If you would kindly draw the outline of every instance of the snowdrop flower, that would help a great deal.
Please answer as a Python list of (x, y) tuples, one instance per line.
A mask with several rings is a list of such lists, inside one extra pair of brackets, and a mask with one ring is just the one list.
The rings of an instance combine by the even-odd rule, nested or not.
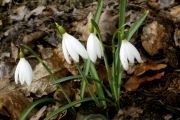
[(103, 50), (100, 42), (96, 35), (94, 33), (90, 33), (90, 34), (87, 41), (87, 50), (90, 60), (95, 63), (97, 58), (101, 58), (103, 55)]
[(139, 63), (143, 61), (142, 60), (140, 56), (140, 54), (136, 48), (128, 41), (126, 40), (122, 40), (122, 41), (120, 49), (120, 56), (119, 54), (120, 58), (123, 68), (127, 71), (128, 69), (128, 62), (130, 62), (130, 63), (134, 64), (134, 59), (136, 59)]
[(66, 61), (70, 64), (71, 64), (71, 57), (75, 62), (79, 62), (79, 56), (80, 56), (85, 59), (88, 59), (88, 55), (86, 50), (84, 46), (79, 42), (80, 41), (66, 32), (65, 31), (63, 27), (58, 25), (59, 24), (56, 24), (58, 28), (58, 30), (62, 36), (62, 47), (64, 56)]
[(20, 60), (18, 64), (17, 65), (15, 72), (15, 83), (18, 84), (18, 80), (21, 84), (22, 86), (25, 82), (28, 86), (31, 84), (33, 75), (32, 69), (28, 61), (23, 57), (23, 53), (21, 51), (20, 53)]

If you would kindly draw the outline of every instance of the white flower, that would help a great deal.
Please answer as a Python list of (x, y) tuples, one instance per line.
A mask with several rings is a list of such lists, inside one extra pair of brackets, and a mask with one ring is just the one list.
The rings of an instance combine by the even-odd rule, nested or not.
[(134, 63), (134, 59), (136, 59), (139, 63), (143, 61), (142, 60), (140, 56), (140, 54), (137, 50), (130, 42), (126, 40), (122, 40), (120, 51), (120, 56), (119, 54), (120, 58), (123, 68), (127, 71), (128, 69), (128, 62), (132, 63), (133, 65)]
[(25, 82), (28, 86), (31, 84), (33, 75), (31, 66), (30, 65), (28, 61), (24, 58), (20, 58), (20, 60), (16, 68), (15, 73), (15, 82), (17, 85), (19, 80), (22, 86)]
[(90, 34), (87, 41), (87, 51), (91, 61), (95, 63), (97, 58), (101, 58), (103, 56), (103, 52), (101, 44), (99, 40), (94, 33), (90, 33)]
[(62, 47), (64, 56), (66, 61), (70, 64), (71, 64), (71, 61), (70, 56), (75, 62), (79, 62), (79, 54), (82, 58), (87, 59), (88, 59), (88, 55), (86, 50), (82, 44), (75, 38), (69, 34), (65, 32), (62, 36), (63, 36), (62, 43)]

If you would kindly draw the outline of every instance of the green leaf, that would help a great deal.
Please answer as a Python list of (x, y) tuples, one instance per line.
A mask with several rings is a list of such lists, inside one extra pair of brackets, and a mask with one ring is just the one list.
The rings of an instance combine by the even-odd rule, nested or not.
[(94, 18), (96, 23), (97, 23), (98, 25), (99, 21), (101, 14), (103, 8), (104, 0), (99, 0), (97, 9), (95, 15), (95, 17)]
[(36, 101), (31, 104), (24, 110), (19, 119), (20, 120), (26, 120), (26, 119), (28, 115), (32, 110), (32, 109), (38, 105), (43, 103), (50, 102), (50, 103), (54, 101), (54, 99), (50, 98), (43, 98), (41, 99)]
[(147, 16), (148, 15), (148, 11), (146, 11), (141, 17), (134, 22), (128, 31), (127, 36), (127, 40), (130, 40), (133, 35), (138, 29), (143, 22)]
[(57, 109), (48, 115), (44, 120), (49, 120), (59, 113), (64, 111), (65, 110), (70, 108), (80, 103), (90, 101), (94, 99), (90, 98), (85, 98), (83, 99), (78, 101), (74, 101)]
[[(121, 28), (120, 31), (121, 34), (119, 34), (120, 36), (119, 36), (121, 40), (123, 40), (125, 36), (124, 36), (124, 29), (125, 27), (124, 27), (124, 24), (125, 24), (125, 12), (126, 12), (126, 3), (127, 3), (127, 0), (119, 0), (120, 1), (120, 5), (119, 6), (120, 8), (119, 8), (119, 28)], [(122, 27), (122, 28), (121, 27)]]
[(64, 82), (71, 80), (77, 79), (81, 79), (83, 78), (79, 75), (75, 75), (77, 76), (72, 76), (64, 77), (60, 79), (58, 79), (53, 83), (56, 84)]
[(97, 32), (98, 36), (100, 39), (101, 41), (102, 39), (102, 37), (100, 33), (101, 33), (100, 30), (100, 29), (96, 21), (92, 19), (91, 22), (93, 26)]

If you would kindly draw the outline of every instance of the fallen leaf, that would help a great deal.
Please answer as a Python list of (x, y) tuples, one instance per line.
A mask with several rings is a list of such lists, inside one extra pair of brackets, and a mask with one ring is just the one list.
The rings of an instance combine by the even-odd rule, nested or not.
[(134, 74), (138, 76), (142, 75), (143, 74), (147, 71), (150, 70), (154, 71), (163, 69), (167, 67), (167, 65), (165, 64), (161, 64), (149, 63), (145, 63), (140, 66), (141, 67), (136, 68), (135, 73)]
[(18, 48), (14, 45), (15, 44), (11, 42), (11, 56), (14, 60), (15, 62), (17, 60), (18, 56)]
[(130, 107), (122, 109), (119, 110), (117, 115), (112, 119), (115, 120), (121, 120), (132, 119), (139, 118), (139, 117), (143, 112), (144, 111), (140, 108), (136, 107)]
[(95, 9), (97, 4), (95, 3), (96, 4), (93, 3), (91, 4), (90, 4), (86, 7), (79, 9), (75, 8), (74, 10), (73, 8), (73, 13), (72, 14), (74, 18), (78, 21), (82, 21), (82, 20), (86, 19), (89, 14), (89, 13), (93, 13), (94, 14), (95, 13)]
[(111, 10), (107, 8), (106, 8), (102, 14), (99, 21), (99, 26), (103, 39), (104, 42), (107, 43), (111, 43), (111, 41), (110, 41), (112, 36), (116, 29), (116, 25), (118, 21), (118, 15), (114, 15), (112, 14), (112, 10)]
[(19, 21), (23, 20), (26, 14), (28, 14), (29, 11), (26, 6), (22, 6), (18, 7), (18, 8), (14, 10), (14, 13), (17, 15), (10, 15), (10, 19), (14, 20), (15, 21)]
[(7, 4), (12, 2), (12, 0), (2, 0), (2, 4), (0, 5), (5, 6)]
[(60, 16), (64, 14), (64, 11), (60, 11), (58, 10), (56, 5), (49, 5), (48, 8), (49, 8), (53, 11), (54, 15)]
[(165, 42), (163, 41), (166, 36), (165, 27), (157, 22), (158, 21), (153, 21), (153, 22), (147, 25), (143, 28), (143, 32), (141, 36), (142, 45), (147, 53), (152, 56), (158, 53), (161, 48), (162, 50), (165, 44)]
[(38, 120), (43, 116), (45, 111), (47, 108), (47, 106), (43, 106), (37, 113), (30, 118), (30, 120)]
[(175, 0), (158, 0), (158, 2), (160, 6), (161, 9), (167, 8), (171, 6), (173, 3), (174, 5)]
[(147, 82), (159, 79), (163, 77), (165, 72), (162, 72), (160, 71), (168, 66), (166, 64), (162, 64), (148, 63), (144, 63), (146, 64), (141, 64), (141, 66), (137, 67), (133, 76), (129, 78), (127, 82), (126, 82), (124, 86), (127, 92), (128, 91), (135, 91), (138, 87)]
[(1, 60), (7, 58), (11, 57), (10, 56), (10, 53), (8, 52), (3, 52), (2, 54), (1, 52), (0, 58)]
[[(58, 109), (61, 105), (60, 106), (59, 102), (57, 102), (53, 105), (51, 106), (53, 107), (48, 107), (47, 110), (47, 114), (45, 115), (48, 115)], [(64, 118), (67, 114), (68, 113), (67, 109), (62, 112), (60, 112), (52, 119), (56, 120), (60, 120)], [(66, 119), (64, 120), (68, 120), (70, 119)], [(70, 116), (71, 118), (73, 117), (71, 116)]]
[(3, 23), (1, 19), (0, 22), (0, 28), (3, 24)]
[(149, 0), (148, 3), (151, 7), (158, 9), (159, 9), (160, 5), (157, 1), (158, 0)]
[(171, 15), (174, 22), (176, 23), (180, 22), (180, 5), (176, 6), (171, 9), (170, 10), (170, 15)]
[(93, 19), (92, 13), (89, 13), (88, 17), (87, 15), (87, 19), (79, 21), (76, 21), (71, 24), (73, 24), (73, 28), (70, 30), (75, 31), (81, 34), (82, 36), (81, 35), (79, 39), (82, 41), (87, 41), (88, 37), (90, 33), (88, 27), (89, 29), (89, 24), (90, 24), (92, 17)]
[(43, 10), (47, 7), (43, 6), (38, 6), (38, 7), (34, 9), (27, 14), (26, 13), (25, 20), (27, 20), (33, 15), (37, 16), (41, 14), (42, 14)]
[(0, 97), (0, 114), (3, 115), (4, 115), (11, 118), (13, 120), (17, 120), (20, 116), (22, 112), (27, 106), (27, 105), (31, 103), (31, 101), (20, 93), (21, 92), (15, 91), (7, 91), (5, 92), (1, 92)]
[(39, 40), (45, 36), (46, 35), (45, 32), (41, 31), (38, 31), (25, 35), (23, 39), (23, 43), (27, 44), (37, 40)]
[(8, 80), (12, 77), (13, 67), (14, 65), (9, 62), (6, 62), (0, 61), (0, 80)]
[(179, 47), (180, 47), (180, 29), (176, 28), (175, 30), (174, 37), (175, 45)]

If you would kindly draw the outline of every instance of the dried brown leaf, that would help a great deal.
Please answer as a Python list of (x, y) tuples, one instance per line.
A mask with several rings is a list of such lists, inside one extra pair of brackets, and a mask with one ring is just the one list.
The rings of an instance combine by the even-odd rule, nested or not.
[(116, 25), (118, 21), (118, 17), (117, 15), (113, 15), (112, 10), (110, 10), (106, 8), (102, 14), (100, 18), (99, 25), (102, 35), (103, 39), (103, 41), (107, 43), (111, 43), (112, 42), (108, 40), (111, 40), (111, 38), (116, 29)]
[[(125, 84), (124, 86), (127, 92), (128, 91), (134, 91), (140, 86), (145, 83), (150, 81), (157, 80), (163, 77), (165, 72), (158, 72), (160, 71), (165, 68), (166, 68), (167, 65), (165, 64), (160, 64), (150, 63), (147, 63), (143, 64), (137, 68), (136, 69), (134, 75), (128, 79), (128, 80)], [(153, 71), (153, 74), (150, 74), (149, 76), (148, 71)]]
[(146, 71), (150, 70), (157, 71), (155, 70), (160, 70), (167, 67), (167, 65), (166, 64), (162, 64), (148, 63), (143, 63), (145, 64), (141, 64), (141, 66), (137, 68), (136, 69), (134, 73), (135, 75), (139, 76), (145, 73)]
[(38, 31), (31, 33), (24, 36), (23, 41), (23, 43), (27, 44), (40, 39), (41, 38), (42, 38), (46, 35), (45, 32), (41, 31)]
[(15, 62), (17, 60), (18, 56), (18, 48), (14, 45), (15, 44), (11, 42), (11, 55)]
[(147, 25), (143, 28), (143, 34), (141, 36), (142, 45), (148, 54), (152, 56), (158, 53), (160, 49), (163, 49), (164, 45), (165, 45), (167, 44), (163, 41), (166, 35), (165, 27), (157, 22), (158, 21), (155, 21)]
[(180, 22), (180, 5), (173, 7), (170, 11), (170, 15), (171, 15), (174, 22), (176, 23), (177, 21), (177, 23)]
[(30, 100), (28, 99), (19, 92), (17, 91), (7, 91), (5, 92), (1, 92), (0, 97), (0, 114), (7, 116), (8, 116), (13, 120), (17, 120), (22, 112), (27, 106), (29, 103), (30, 105)]
[(170, 7), (173, 3), (174, 5), (175, 0), (160, 0), (158, 1), (160, 5), (160, 7), (161, 9)]
[(158, 73), (152, 76), (148, 76), (142, 77), (142, 78), (137, 76), (133, 76), (126, 82), (124, 88), (125, 86), (126, 91), (134, 91), (141, 85), (146, 82), (155, 80), (159, 79), (164, 76), (164, 72), (160, 72), (162, 73)]
[(179, 47), (180, 47), (180, 29), (176, 28), (175, 30), (174, 37), (175, 45)]
[(140, 115), (141, 113), (142, 115), (143, 111), (141, 108), (135, 107), (130, 107), (126, 108), (122, 110), (122, 109), (118, 111), (118, 113), (113, 120), (125, 120), (130, 118), (134, 119), (132, 118), (138, 118)]
[(57, 89), (55, 93), (54, 94), (54, 98), (61, 101), (63, 100), (67, 100), (66, 99), (62, 91), (62, 90), (63, 89), (65, 93), (66, 93), (69, 98), (75, 98), (75, 92), (76, 92), (73, 88), (73, 81), (69, 82), (63, 84), (62, 89), (61, 89)]
[(29, 11), (27, 7), (25, 6), (21, 6), (19, 7), (13, 11), (16, 15), (10, 15), (10, 19), (14, 20), (15, 21), (20, 21), (24, 19), (25, 15), (29, 13)]
[(43, 6), (38, 6), (38, 7), (34, 9), (31, 11), (29, 12), (31, 13), (26, 14), (25, 19), (27, 20), (33, 15), (37, 16), (38, 15), (42, 14), (43, 10), (47, 7)]
[(12, 0), (3, 0), (0, 2), (2, 6), (3, 6), (12, 2)]
[(30, 120), (38, 120), (43, 116), (45, 111), (47, 108), (47, 106), (43, 106), (37, 113), (30, 118)]

